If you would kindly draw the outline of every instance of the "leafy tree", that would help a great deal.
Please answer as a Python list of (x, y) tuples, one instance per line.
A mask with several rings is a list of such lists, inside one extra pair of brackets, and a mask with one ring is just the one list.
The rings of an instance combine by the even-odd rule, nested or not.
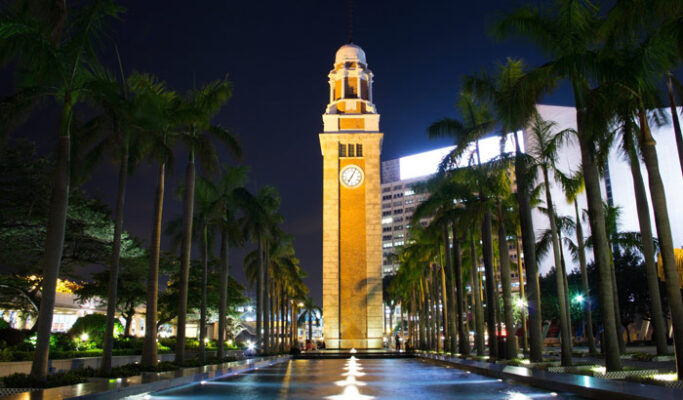
[(46, 380), (49, 351), (49, 339), (52, 321), (57, 281), (60, 270), (67, 218), (67, 209), (69, 200), (71, 133), (75, 108), (82, 100), (88, 82), (91, 78), (92, 67), (98, 63), (96, 38), (102, 35), (106, 21), (119, 15), (123, 10), (111, 0), (98, 0), (81, 7), (70, 9), (70, 18), (66, 17), (66, 8), (63, 4), (51, 6), (55, 18), (46, 19), (30, 7), (19, 8), (17, 12), (9, 7), (0, 20), (0, 60), (17, 62), (20, 83), (20, 94), (33, 93), (35, 97), (51, 97), (60, 104), (61, 113), (55, 157), (54, 182), (52, 189), (45, 244), (45, 251), (43, 293), (39, 315), (37, 348), (31, 371), (32, 378), (42, 382)]
[[(140, 248), (139, 251), (142, 255), (138, 257), (128, 258), (121, 259), (121, 270), (118, 277), (118, 287), (119, 287), (116, 304), (116, 310), (124, 317), (125, 321), (124, 336), (130, 336), (132, 320), (136, 312), (136, 308), (145, 302), (146, 297), (146, 283), (139, 278), (146, 273), (148, 266), (148, 261), (146, 252)], [(92, 275), (92, 282), (85, 283), (78, 289), (75, 292), (78, 301), (85, 302), (94, 299), (99, 300), (101, 305), (107, 304), (109, 300), (108, 296), (109, 290), (109, 271), (105, 270)]]

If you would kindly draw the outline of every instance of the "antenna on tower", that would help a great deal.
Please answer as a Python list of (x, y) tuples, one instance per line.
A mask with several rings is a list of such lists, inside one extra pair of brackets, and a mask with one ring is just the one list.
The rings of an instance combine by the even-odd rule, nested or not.
[(353, 23), (353, 0), (348, 0), (347, 4), (348, 8), (348, 32), (347, 41), (348, 43), (352, 43)]

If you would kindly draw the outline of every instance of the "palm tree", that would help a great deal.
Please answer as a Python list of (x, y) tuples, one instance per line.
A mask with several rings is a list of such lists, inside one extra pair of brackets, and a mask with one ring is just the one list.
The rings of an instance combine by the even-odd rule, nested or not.
[[(479, 149), (479, 140), (491, 132), (495, 122), (487, 107), (477, 102), (473, 96), (463, 92), (458, 102), (458, 106), (463, 117), (463, 121), (445, 118), (432, 124), (428, 130), (429, 136), (433, 138), (446, 136), (454, 139), (457, 147), (446, 157), (442, 163), (441, 169), (449, 169), (457, 166), (461, 158), (473, 142), (476, 162), (481, 168), (481, 159)], [(496, 314), (497, 302), (495, 298), (495, 278), (493, 262), (492, 219), (490, 209), (484, 208), (481, 222), (482, 238), (482, 247), (486, 280), (486, 293), (487, 299), (486, 304), (487, 326), (489, 342), (489, 352), (492, 357), (497, 357), (498, 353), (496, 326)], [(480, 185), (478, 188), (479, 198), (483, 205), (488, 197), (480, 176)]]
[(589, 83), (589, 74), (596, 59), (594, 51), (598, 37), (599, 18), (598, 10), (590, 1), (578, 0), (556, 0), (556, 6), (550, 12), (542, 12), (537, 8), (525, 6), (511, 12), (497, 22), (494, 29), (497, 37), (507, 37), (511, 34), (519, 34), (536, 42), (543, 51), (553, 58), (542, 67), (552, 76), (566, 78), (573, 89), (577, 119), (577, 133), (582, 160), (582, 169), (585, 183), (591, 231), (595, 239), (594, 248), (594, 259), (599, 271), (600, 281), (599, 290), (605, 336), (605, 354), (607, 371), (616, 371), (621, 369), (621, 364), (614, 309), (615, 300), (612, 288), (609, 249), (605, 228), (600, 185), (599, 161), (595, 152), (597, 142), (607, 130), (605, 116), (595, 108), (599, 103)]
[(554, 78), (544, 67), (526, 73), (524, 63), (520, 60), (508, 59), (506, 63), (498, 66), (496, 73), (491, 75), (485, 72), (474, 76), (465, 76), (464, 81), (465, 89), (477, 97), (489, 101), (495, 113), (497, 122), (501, 125), (502, 139), (506, 140), (509, 132), (514, 132), (515, 155), (514, 162), (515, 167), (516, 193), (524, 255), (524, 266), (526, 270), (528, 288), (526, 301), (529, 315), (530, 335), (530, 360), (537, 362), (542, 361), (543, 346), (541, 305), (535, 249), (535, 235), (532, 217), (532, 203), (531, 194), (535, 176), (528, 156), (522, 152), (518, 132), (527, 128), (531, 119), (536, 112), (536, 103), (545, 90), (554, 86)]
[(582, 288), (585, 304), (584, 310), (586, 322), (586, 333), (589, 351), (592, 354), (597, 354), (593, 329), (592, 312), (592, 295), (590, 292), (588, 281), (588, 275), (585, 256), (584, 239), (582, 219), (579, 212), (578, 200), (578, 196), (584, 190), (583, 180), (579, 172), (572, 177), (566, 177), (559, 176), (566, 196), (567, 202), (573, 204), (575, 212), (574, 229), (576, 237), (576, 249), (575, 254), (579, 264), (582, 282)]
[(177, 325), (176, 361), (180, 362), (184, 361), (184, 351), (189, 272), (191, 252), (195, 183), (195, 157), (199, 158), (208, 173), (215, 169), (218, 162), (215, 150), (209, 136), (214, 136), (226, 144), (235, 155), (239, 156), (241, 152), (238, 142), (223, 128), (211, 124), (211, 120), (228, 100), (231, 94), (231, 84), (225, 79), (212, 82), (197, 90), (191, 91), (183, 102), (178, 107), (178, 117), (182, 127), (182, 134), (180, 139), (189, 151), (189, 160), (186, 168), (184, 206), (184, 232), (182, 248), (179, 302), (179, 311)]
[(256, 325), (258, 345), (261, 351), (268, 350), (264, 347), (268, 344), (268, 329), (264, 327), (267, 318), (265, 295), (265, 289), (267, 285), (266, 276), (266, 269), (269, 264), (269, 245), (278, 234), (277, 224), (283, 220), (278, 211), (280, 199), (276, 189), (271, 186), (262, 187), (256, 196), (250, 196), (250, 200), (245, 202), (245, 214), (243, 218), (244, 235), (257, 244), (257, 249), (245, 258), (244, 266), (251, 284), (256, 284), (256, 298), (257, 302)]
[(112, 157), (119, 165), (119, 171), (117, 197), (114, 216), (114, 231), (108, 290), (107, 307), (107, 319), (104, 338), (101, 371), (106, 374), (111, 373), (114, 327), (117, 299), (117, 289), (121, 251), (121, 238), (123, 226), (123, 212), (125, 200), (127, 179), (132, 172), (140, 158), (142, 148), (140, 140), (135, 140), (142, 136), (133, 134), (141, 131), (145, 123), (146, 113), (144, 109), (144, 100), (140, 101), (131, 93), (131, 89), (127, 79), (122, 76), (120, 80), (112, 76), (106, 71), (102, 70), (97, 74), (97, 78), (88, 83), (88, 96), (95, 105), (102, 109), (102, 114), (92, 120), (86, 127), (94, 133), (102, 136), (100, 141), (89, 154), (97, 158), (104, 148), (112, 151)]
[[(679, 294), (680, 290), (673, 249), (673, 242), (665, 192), (659, 169), (656, 143), (650, 129), (647, 112), (647, 108), (660, 104), (657, 94), (657, 82), (660, 77), (680, 62), (680, 48), (675, 47), (680, 43), (680, 37), (667, 30), (651, 29), (646, 31), (626, 32), (618, 31), (608, 37), (608, 44), (601, 55), (605, 58), (604, 74), (618, 82), (617, 90), (621, 92), (620, 100), (624, 107), (637, 116), (639, 128), (636, 132), (640, 153), (646, 167), (657, 232), (666, 280), (667, 293), (670, 298), (670, 306), (676, 353), (677, 372), (679, 377), (683, 379), (683, 301)], [(611, 21), (612, 14), (608, 14), (607, 20)]]
[(634, 140), (633, 132), (638, 129), (629, 113), (618, 117), (622, 138), (622, 147), (627, 156), (632, 175), (640, 232), (642, 239), (642, 252), (645, 264), (648, 286), (651, 311), (651, 318), (654, 330), (653, 337), (658, 355), (665, 355), (668, 351), (666, 339), (666, 327), (659, 289), (659, 281), (657, 275), (657, 268), (655, 264), (655, 252), (649, 206), (640, 168), (640, 158)]
[(176, 94), (168, 89), (165, 84), (152, 75), (146, 74), (134, 75), (129, 79), (129, 83), (139, 99), (144, 99), (145, 106), (142, 108), (153, 123), (145, 131), (145, 152), (150, 159), (158, 162), (159, 166), (154, 204), (148, 275), (147, 276), (147, 292), (145, 326), (145, 336), (141, 364), (145, 366), (152, 366), (157, 364), (157, 326), (159, 281), (159, 267), (162, 224), (163, 203), (165, 188), (165, 180), (167, 165), (172, 164), (173, 154), (169, 144), (169, 136), (173, 136), (175, 126), (173, 117), (176, 100)]
[(315, 300), (311, 296), (307, 296), (303, 302), (303, 306), (301, 308), (301, 316), (303, 322), (307, 316), (308, 321), (308, 337), (312, 342), (312, 322), (314, 317), (317, 318), (322, 312), (321, 307), (317, 306)]
[(572, 340), (567, 294), (565, 290), (565, 282), (566, 276), (562, 267), (560, 242), (552, 197), (549, 176), (550, 172), (556, 177), (563, 174), (554, 163), (558, 156), (558, 150), (566, 140), (567, 136), (574, 131), (570, 130), (563, 130), (559, 132), (553, 132), (556, 126), (556, 122), (545, 121), (537, 114), (534, 118), (529, 134), (530, 145), (527, 150), (529, 155), (533, 158), (536, 165), (542, 170), (546, 207), (550, 228), (551, 238), (557, 281), (557, 288), (560, 316), (561, 344), (561, 360), (563, 366), (572, 366)]
[(99, 65), (94, 38), (101, 37), (107, 19), (120, 15), (122, 9), (110, 0), (99, 0), (80, 8), (71, 10), (73, 17), (67, 20), (66, 9), (62, 4), (50, 5), (52, 13), (45, 13), (44, 9), (33, 7), (23, 7), (15, 14), (9, 8), (7, 15), (0, 20), (0, 58), (4, 61), (16, 61), (20, 77), (18, 81), (28, 83), (19, 91), (33, 94), (32, 99), (44, 96), (54, 97), (61, 106), (61, 118), (55, 155), (54, 185), (52, 191), (46, 236), (42, 294), (38, 319), (37, 340), (31, 372), (32, 377), (40, 382), (46, 380), (49, 351), (49, 341), (56, 293), (57, 279), (60, 270), (69, 195), (71, 134), (74, 111), (74, 107), (82, 101), (86, 83), (91, 79), (91, 66)]
[(250, 196), (242, 186), (245, 182), (248, 169), (244, 167), (223, 170), (216, 185), (216, 200), (213, 206), (216, 212), (216, 217), (214, 221), (220, 231), (220, 273), (220, 292), (218, 324), (218, 339), (217, 358), (223, 359), (225, 355), (225, 341), (228, 287), (229, 277), (229, 250), (231, 246), (242, 244), (243, 240), (240, 223), (237, 217), (237, 212), (248, 200)]

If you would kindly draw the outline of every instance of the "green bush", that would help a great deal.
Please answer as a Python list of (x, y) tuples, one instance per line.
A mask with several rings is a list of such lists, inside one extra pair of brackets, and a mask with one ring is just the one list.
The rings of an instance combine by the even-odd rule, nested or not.
[(50, 336), (50, 351), (67, 351), (76, 350), (77, 346), (72, 336), (68, 334), (64, 333), (52, 333)]
[[(172, 350), (175, 351), (177, 342), (176, 337), (170, 337), (166, 338), (159, 339), (159, 344)], [(185, 349), (191, 351), (198, 351), (199, 347), (199, 340), (192, 338), (185, 338)], [(210, 341), (207, 345), (207, 349), (215, 349), (215, 341)]]
[(47, 375), (47, 382), (41, 382), (37, 381), (32, 377), (29, 374), (17, 373), (2, 378), (3, 384), (5, 387), (12, 388), (45, 388), (78, 384), (86, 381), (86, 379), (78, 374), (74, 371), (59, 373)]
[[(81, 343), (80, 347), (92, 348), (97, 347), (101, 348), (103, 343), (106, 324), (106, 315), (100, 314), (89, 314), (77, 319), (68, 333), (79, 343), (81, 335), (86, 334), (88, 335), (87, 343)], [(115, 334), (122, 332), (122, 325), (115, 319), (115, 326), (114, 328)]]
[(113, 347), (115, 349), (135, 349), (141, 352), (143, 348), (144, 344), (144, 337), (119, 337), (114, 340)]

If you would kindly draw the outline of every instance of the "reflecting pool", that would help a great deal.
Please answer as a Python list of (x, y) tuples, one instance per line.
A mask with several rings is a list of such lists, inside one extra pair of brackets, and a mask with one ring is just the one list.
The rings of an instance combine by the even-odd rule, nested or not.
[(338, 400), (393, 399), (502, 399), (515, 400), (538, 399), (581, 399), (575, 395), (551, 392), (524, 385), (512, 383), (414, 359), (358, 359), (353, 357), (346, 359), (292, 360), (238, 375), (167, 390), (152, 394), (151, 399), (179, 399), (183, 398), (202, 399), (324, 399)]

